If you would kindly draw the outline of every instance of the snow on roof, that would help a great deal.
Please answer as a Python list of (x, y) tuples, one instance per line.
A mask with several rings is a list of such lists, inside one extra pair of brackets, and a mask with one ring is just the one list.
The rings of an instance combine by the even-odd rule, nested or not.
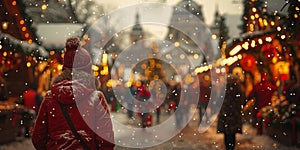
[(45, 48), (41, 46), (37, 45), (39, 44), (33, 43), (30, 44), (26, 41), (22, 41), (8, 34), (2, 33), (0, 29), (0, 39), (8, 40), (10, 44), (15, 45), (19, 45), (21, 46), (23, 51), (25, 52), (23, 53), (31, 53), (33, 51), (39, 54), (39, 56), (46, 57), (50, 56), (49, 55), (49, 52), (45, 50)]
[(54, 24), (39, 24), (36, 26), (37, 30), (37, 35), (39, 38), (43, 46), (47, 48), (48, 49), (62, 49), (64, 48), (66, 39), (70, 37), (78, 37), (82, 35), (82, 30), (83, 25), (79, 24), (63, 23), (56, 23)]

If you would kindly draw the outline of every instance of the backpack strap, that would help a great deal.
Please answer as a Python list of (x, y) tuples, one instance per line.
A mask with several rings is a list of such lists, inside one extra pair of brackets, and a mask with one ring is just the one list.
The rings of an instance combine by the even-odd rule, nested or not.
[(67, 111), (63, 104), (62, 104), (58, 102), (59, 105), (68, 124), (75, 137), (80, 143), (83, 147), (84, 149), (85, 150), (90, 150), (90, 148), (88, 146), (83, 140), (76, 130), (73, 124)]

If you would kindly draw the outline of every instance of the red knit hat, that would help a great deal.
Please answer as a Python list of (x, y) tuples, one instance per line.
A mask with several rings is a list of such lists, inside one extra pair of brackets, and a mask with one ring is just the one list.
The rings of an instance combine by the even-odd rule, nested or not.
[(92, 69), (92, 64), (90, 55), (88, 51), (80, 46), (80, 42), (78, 38), (68, 38), (66, 42), (66, 51), (64, 55), (63, 68), (63, 69), (66, 68), (79, 70), (84, 71), (88, 73), (91, 73)]

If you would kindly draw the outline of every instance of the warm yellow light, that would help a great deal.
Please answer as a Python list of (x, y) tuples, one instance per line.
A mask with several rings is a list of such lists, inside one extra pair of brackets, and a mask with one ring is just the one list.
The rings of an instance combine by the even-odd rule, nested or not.
[(32, 44), (33, 40), (32, 42), (32, 39), (30, 39), (26, 42), (28, 42), (28, 44)]
[(20, 24), (22, 25), (26, 22), (24, 20), (20, 20)]
[(287, 62), (281, 61), (277, 63), (278, 70), (279, 74), (288, 74), (289, 72), (289, 63)]
[(262, 39), (258, 39), (258, 42), (259, 44), (263, 44), (263, 40)]
[(264, 12), (268, 11), (267, 10), (265, 7), (261, 10)]
[(28, 38), (29, 37), (29, 33), (25, 33), (25, 38)]
[(255, 16), (255, 18), (259, 18), (259, 14), (256, 13)]
[(279, 25), (277, 28), (277, 31), (281, 31), (281, 27)]
[(272, 62), (272, 63), (276, 63), (277, 61), (277, 57), (273, 57)]
[(172, 58), (171, 54), (167, 54), (166, 57), (168, 59), (172, 59)]
[(84, 34), (83, 39), (86, 40), (88, 39), (88, 34)]
[(257, 10), (254, 6), (252, 9), (253, 12), (256, 12)]
[(251, 47), (255, 47), (256, 44), (254, 39), (253, 41), (252, 39), (251, 43)]
[(273, 21), (271, 21), (271, 26), (274, 26), (275, 24), (275, 22)]
[(109, 87), (112, 87), (112, 80), (110, 80), (112, 79), (108, 80), (106, 84), (108, 88)]
[(6, 57), (7, 56), (7, 52), (3, 52), (3, 56)]
[(250, 24), (249, 27), (250, 32), (254, 31), (254, 24)]
[(108, 75), (109, 71), (108, 73), (108, 66), (103, 66), (103, 70), (100, 71), (100, 74), (103, 75)]
[(257, 19), (259, 20), (259, 26), (262, 27), (264, 26), (262, 18)]
[(252, 15), (250, 16), (251, 20), (254, 20), (256, 18), (254, 17), (256, 16)]
[(266, 37), (266, 39), (264, 39), (268, 42), (271, 42), (272, 40), (272, 38), (270, 37)]
[(175, 47), (179, 47), (180, 45), (180, 43), (179, 42), (175, 42), (174, 45)]
[(298, 14), (294, 14), (294, 18), (297, 19), (298, 18)]
[(268, 23), (266, 19), (263, 19), (264, 26), (268, 26)]
[(96, 72), (95, 70), (94, 75), (95, 77), (99, 76), (99, 72)]
[(0, 45), (0, 49), (2, 49), (2, 45)]
[(299, 11), (300, 10), (298, 6), (296, 6), (295, 9), (297, 11)]
[(95, 65), (92, 65), (92, 70), (97, 71), (99, 70), (99, 67)]
[(107, 65), (108, 58), (108, 54), (104, 53), (103, 52), (102, 59), (102, 65), (105, 65), (103, 66)]
[(131, 87), (132, 83), (132, 82), (129, 81), (125, 83), (125, 87)]
[(202, 73), (202, 71), (201, 67), (199, 67), (195, 69), (195, 73)]
[(221, 68), (221, 72), (224, 73), (226, 72), (226, 68)]
[(242, 59), (242, 55), (240, 53), (238, 56), (238, 59)]
[(82, 46), (86, 45), (86, 42), (84, 41), (80, 41), (80, 43)]
[(6, 30), (8, 27), (8, 25), (9, 23), (5, 21), (6, 22), (2, 22), (2, 29)]
[(12, 1), (12, 5), (14, 6), (18, 3), (16, 1)]
[(28, 29), (26, 27), (21, 27), (23, 28), (20, 30), (25, 31)]
[(221, 66), (225, 66), (227, 63), (228, 59), (225, 59), (221, 61), (220, 64)]
[(47, 9), (47, 5), (45, 4), (44, 3), (41, 7), (42, 10), (46, 10)]
[(199, 55), (198, 54), (194, 54), (194, 59), (198, 59), (199, 57)]
[(232, 56), (236, 54), (242, 49), (241, 45), (238, 45), (234, 47), (234, 48), (228, 53)]
[(217, 39), (217, 35), (216, 34), (212, 34), (212, 39)]
[(281, 35), (281, 39), (285, 39), (287, 37), (285, 35)]
[(248, 42), (244, 42), (246, 43), (242, 44), (242, 47), (247, 50), (248, 50), (249, 46), (249, 43)]
[(55, 51), (50, 51), (49, 53), (50, 55), (54, 55), (55, 53)]
[(31, 67), (31, 63), (29, 62), (27, 62), (26, 65), (27, 67)]
[(180, 56), (180, 59), (184, 59), (185, 57), (184, 53), (183, 55), (182, 53)]
[(57, 70), (61, 71), (63, 67), (63, 65), (59, 64), (57, 66)]

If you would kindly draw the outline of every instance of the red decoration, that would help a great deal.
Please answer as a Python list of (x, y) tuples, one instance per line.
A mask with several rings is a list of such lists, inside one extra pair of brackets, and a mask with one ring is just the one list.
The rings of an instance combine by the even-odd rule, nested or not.
[(240, 63), (241, 63), (242, 68), (246, 71), (251, 71), (256, 65), (256, 59), (250, 54), (246, 54), (244, 55), (243, 56), (243, 57)]
[(266, 44), (268, 45), (264, 45), (262, 48), (262, 52), (263, 50), (264, 55), (268, 61), (271, 61), (274, 57), (276, 55), (276, 51), (275, 47), (271, 44)]
[(289, 79), (289, 75), (287, 74), (281, 74), (280, 77), (281, 80), (284, 81)]

